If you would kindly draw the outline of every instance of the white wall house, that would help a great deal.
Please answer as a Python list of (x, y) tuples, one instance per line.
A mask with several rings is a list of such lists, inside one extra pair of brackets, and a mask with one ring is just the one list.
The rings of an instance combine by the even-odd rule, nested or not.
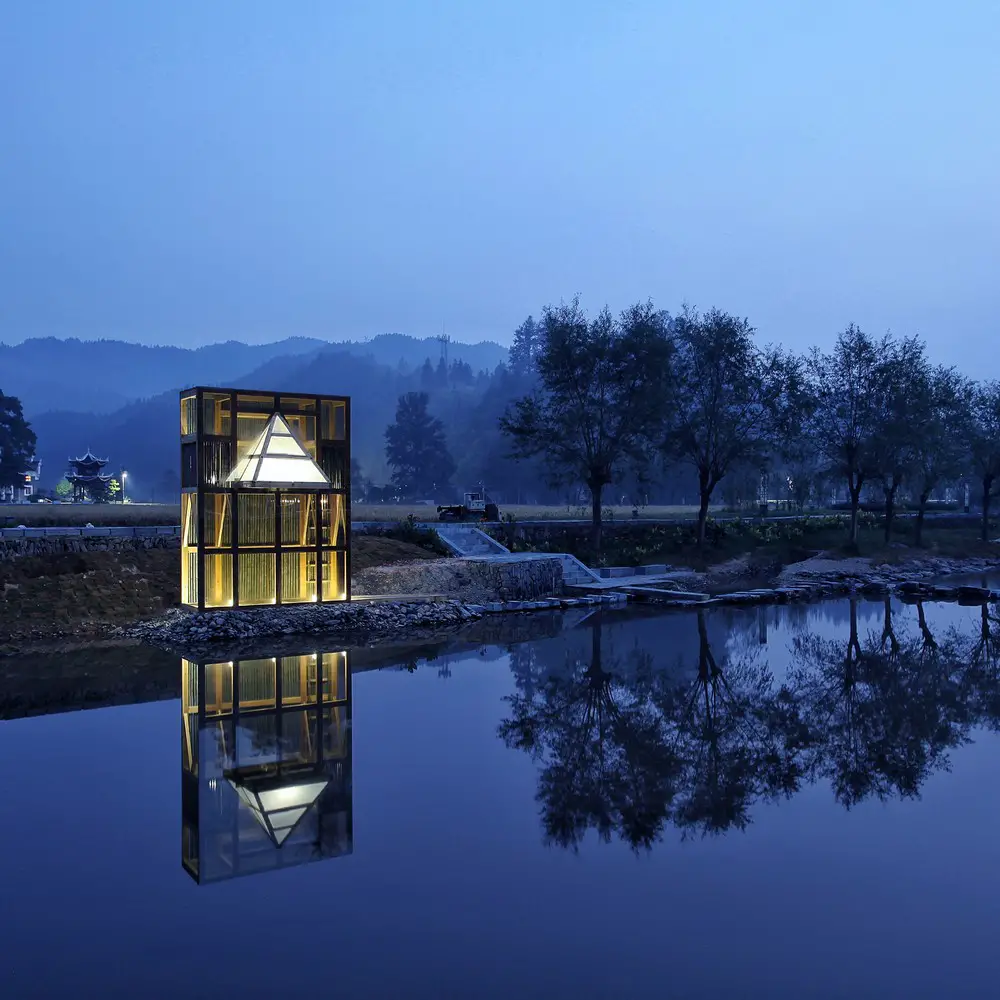
[(41, 463), (40, 459), (34, 459), (24, 473), (21, 481), (12, 486), (0, 486), (0, 502), (11, 503), (21, 503), (28, 502), (32, 496), (36, 493), (38, 480), (40, 475)]

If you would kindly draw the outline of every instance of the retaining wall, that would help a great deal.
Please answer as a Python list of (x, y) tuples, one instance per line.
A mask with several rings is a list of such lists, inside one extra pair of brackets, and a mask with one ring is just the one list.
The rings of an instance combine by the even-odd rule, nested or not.
[(111, 552), (124, 554), (159, 549), (179, 550), (180, 537), (171, 533), (132, 535), (111, 534), (115, 529), (83, 529), (94, 534), (67, 535), (39, 534), (45, 529), (27, 529), (23, 535), (12, 537), (6, 533), (0, 539), (0, 562), (29, 557), (41, 557), (77, 553)]
[(422, 594), (439, 595), (475, 601), (530, 600), (561, 593), (563, 589), (563, 569), (561, 559), (548, 557), (436, 560), (424, 562), (410, 562), (370, 568), (356, 572), (353, 577), (353, 593), (360, 595), (393, 595)]

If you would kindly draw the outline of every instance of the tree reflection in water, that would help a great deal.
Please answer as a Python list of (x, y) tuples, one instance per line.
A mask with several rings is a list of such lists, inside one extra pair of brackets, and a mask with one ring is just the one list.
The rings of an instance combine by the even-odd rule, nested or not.
[(970, 720), (967, 702), (961, 695), (960, 678), (956, 677), (957, 651), (950, 641), (929, 643), (927, 635), (898, 637), (894, 626), (890, 600), (884, 601), (882, 633), (859, 637), (857, 600), (850, 600), (850, 625), (847, 640), (826, 640), (810, 634), (794, 640), (795, 663), (789, 683), (801, 707), (804, 720), (814, 736), (808, 771), (831, 781), (837, 799), (848, 808), (873, 795), (881, 800), (893, 796), (914, 797), (929, 773), (947, 763), (947, 751), (964, 741)]
[(829, 781), (836, 799), (848, 809), (868, 798), (916, 797), (929, 774), (948, 765), (948, 751), (966, 742), (974, 725), (1000, 730), (1000, 617), (983, 607), (980, 629), (973, 636), (954, 629), (935, 636), (919, 603), (916, 631), (897, 627), (891, 600), (883, 602), (881, 628), (860, 634), (857, 600), (850, 600), (848, 635), (835, 641), (805, 631), (792, 641), (793, 662), (784, 682), (778, 685), (761, 657), (760, 645), (730, 640), (712, 647), (705, 610), (691, 617), (697, 632), (697, 660), (684, 676), (615, 653), (599, 620), (592, 627), (589, 655), (571, 655), (559, 669), (546, 668), (533, 656), (528, 684), (520, 680), (499, 733), (508, 746), (529, 752), (541, 768), (537, 795), (547, 842), (576, 849), (590, 829), (606, 842), (617, 836), (634, 848), (650, 848), (672, 824), (682, 837), (746, 828), (756, 803), (794, 794), (804, 782)]
[(751, 647), (733, 659), (726, 651), (717, 658), (709, 641), (705, 611), (697, 612), (698, 668), (695, 680), (689, 686), (678, 684), (675, 678), (661, 672), (655, 679), (653, 694), (664, 739), (673, 750), (681, 764), (681, 776), (671, 818), (683, 832), (719, 833), (734, 827), (743, 829), (749, 821), (749, 811), (753, 801), (796, 790), (800, 776), (795, 750), (801, 731), (792, 703), (783, 687), (776, 692), (770, 671), (758, 662), (759, 649)]
[(607, 842), (614, 832), (634, 847), (650, 847), (660, 834), (680, 768), (670, 747), (663, 742), (655, 711), (639, 685), (626, 683), (614, 669), (618, 661), (606, 663), (602, 650), (602, 630), (599, 624), (592, 629), (590, 656), (569, 657), (562, 669), (510, 697), (511, 714), (500, 726), (500, 734), (508, 745), (528, 752), (543, 765), (538, 792), (546, 841), (566, 847), (576, 847), (591, 827)]

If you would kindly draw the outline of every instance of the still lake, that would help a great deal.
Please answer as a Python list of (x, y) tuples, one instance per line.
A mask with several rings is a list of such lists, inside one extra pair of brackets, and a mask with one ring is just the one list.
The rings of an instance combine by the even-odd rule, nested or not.
[(263, 646), (197, 661), (162, 655), (173, 686), (153, 700), (0, 721), (3, 792), (0, 807), (0, 997), (286, 997), (435, 998), (688, 997), (849, 998), (996, 997), (1000, 984), (1000, 617), (995, 609), (842, 600), (805, 607), (661, 613), (629, 610), (492, 619), (441, 643), (363, 650)]

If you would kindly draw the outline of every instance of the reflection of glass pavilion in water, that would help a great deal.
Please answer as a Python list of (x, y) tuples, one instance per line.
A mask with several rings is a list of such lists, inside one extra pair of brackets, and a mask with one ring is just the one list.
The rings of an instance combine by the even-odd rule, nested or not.
[(353, 844), (350, 680), (345, 652), (335, 652), (208, 663), (182, 660), (182, 864), (197, 882), (205, 883), (352, 853)]

